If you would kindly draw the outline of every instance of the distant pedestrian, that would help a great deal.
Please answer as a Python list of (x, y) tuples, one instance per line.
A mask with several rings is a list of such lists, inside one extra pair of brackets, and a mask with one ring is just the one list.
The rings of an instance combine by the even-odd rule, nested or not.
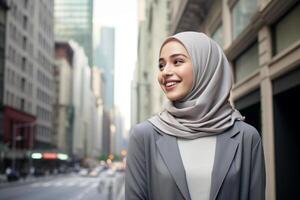
[(30, 175), (33, 176), (34, 176), (35, 172), (35, 169), (32, 165), (30, 168)]
[(5, 171), (6, 176), (9, 176), (7, 175), (11, 174), (12, 171), (10, 167), (7, 167)]
[(203, 33), (193, 32), (182, 32), (168, 38), (163, 43), (160, 50), (159, 61), (158, 81), (168, 100), (161, 112), (148, 120), (137, 125), (133, 128), (128, 147), (126, 175), (125, 182), (125, 199), (130, 200), (206, 200), (210, 199), (229, 200), (265, 200), (265, 168), (261, 137), (255, 128), (244, 122), (244, 118), (230, 103), (229, 99), (232, 86), (232, 74), (230, 65), (221, 47), (214, 41)]

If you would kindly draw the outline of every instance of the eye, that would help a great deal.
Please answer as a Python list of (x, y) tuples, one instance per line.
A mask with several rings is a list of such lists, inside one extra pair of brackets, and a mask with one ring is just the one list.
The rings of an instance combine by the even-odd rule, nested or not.
[(160, 68), (158, 69), (162, 71), (165, 65), (163, 64), (165, 63), (159, 63), (158, 67)]
[(174, 60), (174, 64), (177, 66), (185, 62), (184, 61), (184, 60), (180, 58), (178, 58)]

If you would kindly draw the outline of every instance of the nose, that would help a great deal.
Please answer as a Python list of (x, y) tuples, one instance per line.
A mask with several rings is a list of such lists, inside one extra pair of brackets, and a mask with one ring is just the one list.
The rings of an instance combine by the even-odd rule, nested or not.
[(162, 72), (162, 75), (165, 76), (169, 76), (173, 74), (172, 66), (168, 64), (166, 64)]

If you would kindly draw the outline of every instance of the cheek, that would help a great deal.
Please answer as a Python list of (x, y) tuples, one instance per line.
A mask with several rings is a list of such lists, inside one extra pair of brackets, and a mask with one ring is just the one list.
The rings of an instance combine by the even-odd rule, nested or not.
[(191, 89), (193, 85), (193, 81), (194, 77), (193, 76), (193, 72), (189, 70), (185, 70), (181, 72), (181, 76), (184, 82), (185, 87)]
[(193, 74), (189, 74), (188, 77), (189, 77), (188, 80), (187, 87), (191, 90), (193, 86), (193, 77), (194, 79)]
[(162, 77), (161, 73), (158, 73), (157, 78), (157, 80), (159, 84), (160, 86), (162, 82)]
[(187, 84), (190, 89), (191, 90), (193, 86), (194, 78), (194, 74), (192, 64), (191, 66), (190, 64), (189, 69), (186, 73), (186, 75), (188, 82)]

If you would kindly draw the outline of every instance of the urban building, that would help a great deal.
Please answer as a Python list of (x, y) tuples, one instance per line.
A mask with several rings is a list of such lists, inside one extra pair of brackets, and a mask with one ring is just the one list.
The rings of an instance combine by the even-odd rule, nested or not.
[(27, 160), (20, 162), (22, 157), (28, 158), (26, 152), (32, 148), (47, 149), (55, 147), (52, 141), (52, 106), (54, 98), (52, 69), (53, 65), (53, 50), (54, 46), (53, 23), (53, 1), (44, 0), (38, 1), (27, 1), (10, 0), (6, 1), (8, 8), (6, 15), (5, 23), (6, 29), (4, 65), (1, 65), (1, 100), (2, 119), (1, 122), (3, 129), (3, 141), (10, 149), (10, 153), (7, 154), (7, 164), (17, 168), (28, 168)]
[(132, 85), (132, 97), (136, 97), (136, 99), (132, 99), (132, 103), (138, 108), (131, 111), (136, 111), (131, 113), (132, 119), (136, 120), (132, 124), (143, 121), (156, 113), (158, 113), (162, 107), (164, 96), (157, 81), (158, 65), (159, 48), (164, 39), (170, 34), (171, 5), (171, 0), (166, 0), (158, 1), (154, 0), (148, 1), (142, 0), (144, 1), (139, 1), (139, 28), (138, 51), (138, 60)]
[[(5, 49), (6, 29), (6, 15), (8, 7), (5, 0), (1, 0), (0, 3), (0, 83), (3, 83), (4, 78), (5, 74), (4, 75), (5, 69), (4, 65), (5, 63)], [(5, 161), (4, 163), (5, 156), (4, 156), (8, 151), (9, 150), (8, 145), (4, 143), (3, 138), (4, 140), (3, 113), (3, 94), (4, 84), (0, 84), (0, 173), (4, 173), (5, 169)]]
[(103, 139), (103, 131), (104, 133), (103, 126), (103, 116), (104, 108), (103, 101), (104, 95), (103, 97), (104, 89), (104, 85), (103, 74), (101, 70), (97, 67), (93, 67), (92, 70), (92, 89), (95, 100), (95, 109), (92, 110), (94, 122), (93, 121), (94, 127), (93, 135), (94, 133), (93, 139), (94, 147), (91, 154), (94, 158), (98, 158), (102, 155), (103, 151), (102, 141)]
[(111, 152), (116, 155), (121, 156), (121, 151), (125, 148), (124, 143), (125, 139), (124, 138), (125, 127), (124, 126), (124, 117), (123, 117), (121, 112), (116, 108), (114, 114), (114, 121), (115, 131), (113, 134), (112, 139), (111, 137), (112, 142), (111, 147)]
[(92, 70), (92, 89), (95, 96), (96, 97), (97, 105), (102, 105), (103, 107), (104, 90), (105, 90), (104, 79), (104, 75), (101, 69), (97, 67), (93, 67)]
[(252, 124), (261, 134), (264, 148), (267, 177), (266, 199), (294, 199), (297, 195), (297, 181), (300, 177), (300, 164), (298, 147), (299, 143), (297, 120), (297, 115), (300, 110), (299, 102), (300, 86), (300, 6), (299, 1), (295, 0), (282, 1), (274, 0), (247, 1), (243, 0), (221, 0), (207, 1), (179, 0), (173, 2), (173, 8), (171, 34), (191, 30), (204, 32), (216, 40), (223, 49), (232, 65), (234, 77), (234, 83), (232, 95), (232, 102), (246, 118), (246, 122)]
[(72, 77), (73, 73), (72, 65), (73, 57), (73, 50), (67, 42), (55, 42), (55, 63), (53, 71), (55, 84), (55, 88), (56, 96), (53, 109), (54, 109), (54, 117), (55, 115), (53, 126), (54, 130), (53, 134), (54, 144), (57, 144), (57, 148), (62, 151), (63, 151), (69, 155), (72, 155), (72, 137), (73, 139), (72, 130), (72, 124), (73, 126), (72, 115), (73, 110), (72, 103), (72, 87), (73, 81)]
[(101, 113), (102, 113), (102, 154), (103, 158), (107, 157), (108, 155), (112, 153), (113, 148), (115, 140), (113, 139), (115, 134), (114, 113), (114, 86), (115, 76), (114, 72), (115, 68), (115, 28), (111, 27), (102, 27), (100, 31), (100, 40), (99, 45), (95, 47), (94, 56), (94, 62), (95, 66), (101, 70), (102, 75), (101, 79), (102, 79), (101, 87), (102, 99), (102, 105), (103, 105)]
[(114, 132), (114, 126), (112, 126), (112, 117), (111, 112), (104, 108), (103, 110), (103, 114), (102, 123), (103, 124), (102, 131), (102, 154), (105, 158), (106, 157), (111, 153), (111, 133)]
[(95, 49), (94, 58), (94, 62), (95, 66), (99, 67), (103, 73), (104, 80), (105, 84), (104, 96), (103, 101), (104, 99), (104, 107), (109, 110), (112, 110), (114, 107), (114, 80), (115, 60), (114, 62), (115, 56), (115, 28), (111, 27), (102, 27), (100, 32), (101, 32), (100, 42), (99, 44)]
[[(0, 67), (1, 65), (0, 72), (0, 82), (3, 82), (4, 77), (4, 73), (5, 55), (5, 48), (6, 30), (6, 13), (8, 9), (8, 6), (4, 0), (1, 0), (0, 3)], [(3, 103), (3, 84), (1, 84), (0, 87), (0, 105), (4, 104)], [(2, 141), (2, 131), (0, 134), (0, 141)]]
[(90, 111), (89, 106), (91, 86), (91, 81), (90, 68), (88, 64), (88, 60), (86, 56), (83, 48), (79, 44), (74, 41), (70, 41), (69, 43), (73, 51), (73, 77), (72, 94), (73, 116), (73, 148), (72, 152), (75, 159), (80, 159), (84, 158), (87, 154), (87, 142), (88, 134), (90, 130), (90, 120), (89, 122), (90, 115)]
[(77, 42), (81, 46), (82, 46), (88, 59), (89, 66), (93, 66), (93, 39), (92, 35), (93, 31), (93, 0), (82, 0), (78, 1), (70, 0), (55, 0), (54, 8), (55, 22), (55, 36), (56, 40), (61, 41), (67, 41), (71, 39)]

